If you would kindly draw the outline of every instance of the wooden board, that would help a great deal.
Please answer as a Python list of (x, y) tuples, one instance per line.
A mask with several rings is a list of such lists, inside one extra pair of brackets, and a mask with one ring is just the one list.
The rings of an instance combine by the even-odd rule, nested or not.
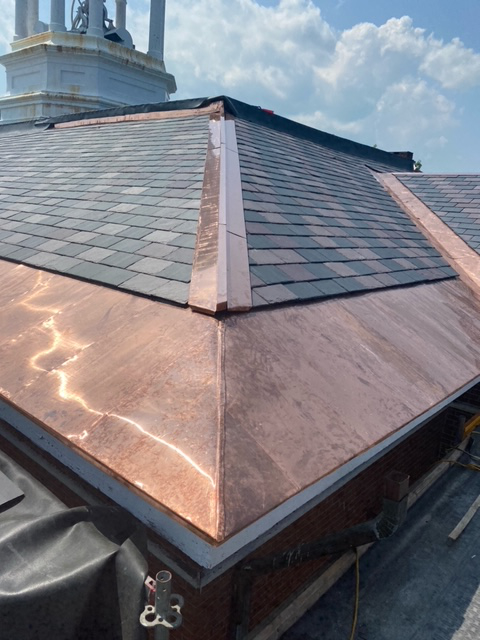
[(473, 503), (460, 521), (457, 525), (448, 536), (448, 541), (450, 544), (456, 541), (472, 519), (477, 511), (480, 507), (480, 494)]

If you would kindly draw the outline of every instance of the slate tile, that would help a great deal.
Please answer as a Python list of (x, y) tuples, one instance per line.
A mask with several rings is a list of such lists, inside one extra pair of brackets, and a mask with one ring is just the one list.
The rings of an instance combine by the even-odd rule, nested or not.
[(397, 279), (396, 281), (394, 276), (395, 274), (394, 273), (390, 274), (386, 273), (376, 273), (374, 277), (381, 283), (385, 286), (394, 286), (399, 284)]
[(44, 263), (44, 266), (50, 269), (58, 271), (62, 273), (70, 269), (79, 264), (80, 264), (80, 260), (73, 257), (52, 254), (50, 261)]
[(344, 277), (353, 276), (357, 275), (356, 271), (349, 266), (348, 267), (348, 263), (338, 262), (326, 262), (323, 266), (327, 267), (333, 272), (331, 277), (337, 277), (339, 276)]
[(12, 260), (20, 261), (24, 261), (33, 255), (37, 255), (35, 249), (23, 247), (19, 247), (15, 245), (11, 245), (12, 251), (4, 252), (2, 248), (0, 248), (0, 256), (7, 257)]
[(185, 304), (188, 302), (189, 292), (189, 284), (178, 281), (166, 281), (159, 288), (151, 291), (151, 295), (153, 295), (167, 300), (171, 300), (181, 304)]
[(356, 292), (367, 289), (357, 277), (345, 277), (340, 280), (341, 285), (346, 291), (351, 292)]
[(307, 271), (310, 271), (315, 277), (315, 279), (320, 279), (335, 278), (338, 274), (323, 263), (311, 263), (303, 265)]
[(193, 264), (194, 256), (194, 250), (187, 248), (177, 248), (179, 249), (174, 249), (171, 253), (167, 254), (168, 258), (171, 262), (176, 262), (185, 264), (189, 265)]
[[(143, 240), (129, 239), (123, 239), (113, 244), (108, 245), (112, 250), (125, 252), (134, 253), (138, 251), (147, 246), (148, 243)], [(118, 236), (116, 239), (118, 240)]]
[(154, 230), (158, 230), (162, 231), (169, 232), (175, 231), (176, 235), (178, 233), (176, 229), (182, 221), (181, 221), (176, 218), (171, 219), (167, 219), (162, 217), (159, 217), (148, 225), (150, 233)]
[(38, 249), (41, 251), (54, 252), (64, 247), (68, 244), (66, 241), (56, 240), (52, 239), (44, 242), (41, 244), (37, 245)]
[[(122, 283), (122, 288), (125, 288), (129, 290), (144, 294), (149, 294), (153, 291), (159, 288), (163, 283), (162, 279), (151, 275), (143, 274), (139, 274), (132, 277)], [(132, 273), (130, 271), (130, 276)]]
[(45, 238), (41, 237), (33, 236), (23, 241), (22, 242), (22, 247), (35, 248), (45, 243)]
[(285, 286), (281, 284), (270, 285), (270, 286), (259, 287), (254, 291), (266, 302), (270, 304), (274, 303), (278, 303), (291, 301), (297, 299), (297, 296)]
[(58, 248), (55, 252), (65, 256), (74, 257), (81, 253), (85, 251), (85, 245), (72, 243), (70, 243)]
[(37, 251), (34, 254), (24, 259), (25, 263), (41, 267), (46, 265), (54, 259), (60, 257), (55, 254), (45, 252), (41, 252)]
[(167, 231), (157, 230), (145, 236), (143, 240), (146, 242), (157, 242), (167, 244), (172, 240), (178, 237), (180, 234)]
[(88, 245), (97, 247), (108, 248), (119, 243), (119, 238), (116, 236), (98, 235), (98, 236), (88, 241)]
[(166, 260), (149, 257), (145, 257), (132, 264), (133, 265), (129, 268), (133, 271), (141, 272), (146, 274), (157, 275), (162, 271), (168, 267), (172, 265), (172, 262)]
[(28, 240), (31, 236), (27, 235), (28, 234), (16, 233), (15, 232), (8, 235), (8, 236), (4, 238), (4, 242), (8, 243), (9, 244), (21, 245), (24, 241)]
[(110, 223), (108, 223), (101, 226), (97, 229), (97, 233), (101, 234), (112, 235), (122, 235), (122, 232), (129, 228), (125, 225)]
[(4, 243), (0, 243), (0, 256), (3, 257), (7, 257), (11, 254), (23, 248), (13, 244), (14, 245), (9, 245)]
[(89, 248), (76, 256), (82, 260), (86, 260), (92, 262), (99, 262), (103, 261), (110, 256), (114, 254), (114, 251), (106, 249), (99, 247), (92, 247), (94, 248)]
[(65, 239), (70, 242), (83, 243), (89, 243), (99, 235), (96, 233), (79, 231), (65, 236)]
[(132, 253), (126, 253), (117, 251), (113, 252), (110, 251), (108, 256), (107, 256), (99, 261), (104, 264), (121, 268), (125, 269), (129, 267), (142, 258), (136, 254)]
[(95, 276), (101, 272), (101, 266), (95, 263), (85, 262), (83, 261), (65, 270), (67, 274), (76, 276), (91, 280), (95, 279)]
[(268, 284), (274, 284), (281, 283), (285, 281), (285, 273), (277, 267), (270, 265), (262, 265), (260, 266), (252, 266), (250, 270), (253, 274), (257, 276), (263, 283)]
[(126, 238), (139, 239), (143, 238), (151, 232), (150, 229), (141, 228), (141, 227), (130, 226), (119, 234), (122, 237)]
[(103, 265), (99, 264), (101, 269), (96, 275), (96, 279), (100, 280), (101, 282), (117, 286), (122, 284), (126, 281), (131, 278), (131, 272), (126, 269), (119, 268), (107, 265)]
[(174, 263), (159, 272), (159, 275), (163, 278), (170, 280), (181, 281), (179, 282), (189, 283), (191, 279), (192, 271), (191, 265), (184, 264), (178, 263)]
[(285, 274), (285, 278), (284, 282), (301, 282), (316, 279), (316, 276), (309, 270), (300, 264), (284, 264), (277, 267)]
[(296, 298), (305, 300), (314, 298), (318, 298), (320, 293), (318, 288), (317, 288), (312, 284), (308, 282), (296, 282), (294, 283), (285, 284), (285, 287), (294, 294)]

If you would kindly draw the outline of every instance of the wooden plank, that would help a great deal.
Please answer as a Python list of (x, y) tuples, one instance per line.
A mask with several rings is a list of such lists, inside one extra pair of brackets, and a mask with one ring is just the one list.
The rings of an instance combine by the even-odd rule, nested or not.
[(480, 507), (480, 494), (470, 507), (466, 513), (457, 525), (448, 536), (448, 541), (450, 544), (456, 541), (461, 534), (465, 529), (474, 516), (477, 511)]

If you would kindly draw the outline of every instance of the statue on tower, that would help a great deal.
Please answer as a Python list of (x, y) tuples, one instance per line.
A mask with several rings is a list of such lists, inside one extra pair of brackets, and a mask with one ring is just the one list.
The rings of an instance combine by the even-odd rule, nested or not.
[[(72, 26), (72, 31), (82, 34), (86, 33), (88, 28), (89, 8), (89, 0), (72, 0), (71, 14)], [(107, 6), (103, 6), (103, 14), (104, 32), (110, 32), (115, 28), (112, 20), (108, 18)], [(75, 15), (74, 16), (75, 6), (78, 1)], [(104, 4), (106, 0), (103, 1)]]

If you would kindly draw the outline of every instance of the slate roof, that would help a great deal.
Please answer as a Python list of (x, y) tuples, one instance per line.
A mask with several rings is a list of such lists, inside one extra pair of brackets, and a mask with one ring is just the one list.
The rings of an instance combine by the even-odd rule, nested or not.
[(242, 121), (236, 121), (237, 130), (254, 305), (301, 299), (319, 298), (332, 295), (442, 279), (456, 274), (428, 242), (410, 219), (375, 179), (372, 171), (392, 171), (388, 165), (363, 161), (354, 156)]
[[(188, 304), (202, 201), (207, 202), (213, 184), (205, 171), (208, 145), (212, 146), (212, 113), (206, 107), (220, 104), (234, 118), (245, 223), (253, 307), (307, 300), (444, 279), (456, 275), (374, 177), (374, 172), (405, 169), (410, 163), (394, 155), (320, 132), (226, 98), (148, 106), (105, 112), (111, 121), (98, 123), (93, 118), (103, 113), (58, 118), (47, 122), (43, 131), (2, 131), (0, 152), (0, 257), (124, 290), (181, 304)], [(135, 114), (135, 109), (141, 113), (134, 121), (117, 121), (115, 115)], [(163, 119), (150, 119), (147, 111), (172, 112)], [(215, 170), (221, 182), (221, 160)], [(92, 124), (80, 126), (82, 118), (88, 118)]]
[(136, 292), (152, 295), (180, 303), (187, 303), (208, 137), (208, 115), (156, 121), (130, 122), (44, 131), (2, 137), (0, 155), (0, 257)]
[(480, 254), (480, 175), (441, 175), (415, 173), (411, 175), (398, 174), (397, 178), (416, 196), (473, 249)]

